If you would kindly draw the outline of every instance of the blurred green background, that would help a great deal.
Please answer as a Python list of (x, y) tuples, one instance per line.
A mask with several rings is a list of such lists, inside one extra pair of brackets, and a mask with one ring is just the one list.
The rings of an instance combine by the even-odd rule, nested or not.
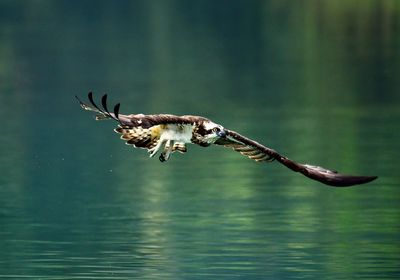
[[(0, 110), (2, 129), (0, 136), (0, 278), (9, 279), (379, 279), (398, 279), (400, 275), (400, 199), (398, 167), (400, 163), (400, 0), (221, 1), (99, 1), (1, 0), (0, 5)], [(190, 146), (187, 155), (174, 155), (168, 163), (162, 164), (156, 159), (149, 159), (145, 151), (125, 146), (112, 131), (115, 122), (93, 122), (92, 116), (79, 108), (74, 95), (84, 98), (90, 89), (99, 97), (108, 92), (110, 103), (121, 102), (121, 113), (161, 113), (202, 115), (258, 141), (296, 160), (356, 174), (381, 176), (378, 180), (367, 185), (344, 189), (329, 188), (292, 172), (278, 164), (256, 164), (227, 149)]]

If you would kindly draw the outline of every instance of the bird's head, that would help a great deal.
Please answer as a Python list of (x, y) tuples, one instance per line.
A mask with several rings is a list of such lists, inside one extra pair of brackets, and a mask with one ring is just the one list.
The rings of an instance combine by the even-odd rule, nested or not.
[(223, 126), (219, 125), (207, 120), (207, 121), (203, 122), (201, 126), (199, 127), (198, 134), (203, 138), (202, 141), (208, 144), (212, 144), (216, 141), (221, 138), (225, 138), (226, 136), (226, 132)]

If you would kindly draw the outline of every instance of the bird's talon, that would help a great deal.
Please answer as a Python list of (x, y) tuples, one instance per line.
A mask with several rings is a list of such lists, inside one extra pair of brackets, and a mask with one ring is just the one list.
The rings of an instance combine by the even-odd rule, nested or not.
[(163, 153), (161, 154), (160, 154), (159, 158), (160, 162), (165, 162), (166, 161), (165, 156)]

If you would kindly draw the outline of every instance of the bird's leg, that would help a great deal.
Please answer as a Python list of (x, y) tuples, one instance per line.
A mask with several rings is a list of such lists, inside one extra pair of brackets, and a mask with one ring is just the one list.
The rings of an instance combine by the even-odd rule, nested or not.
[(187, 150), (186, 145), (185, 147), (185, 143), (181, 142), (175, 142), (173, 146), (172, 152), (173, 152), (177, 151), (181, 153), (185, 153)]
[(168, 160), (170, 156), (174, 145), (174, 141), (172, 140), (167, 140), (165, 145), (164, 148), (163, 152), (160, 154), (159, 159), (162, 163), (163, 162)]
[(166, 141), (167, 140), (162, 140), (160, 139), (155, 147), (152, 148), (147, 151), (150, 153), (150, 157), (152, 157), (158, 152), (161, 147)]

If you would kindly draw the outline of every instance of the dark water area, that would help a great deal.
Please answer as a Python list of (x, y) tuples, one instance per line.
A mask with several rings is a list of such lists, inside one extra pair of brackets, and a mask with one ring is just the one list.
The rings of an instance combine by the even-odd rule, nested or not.
[[(0, 279), (399, 279), (400, 275), (400, 140), (400, 1), (243, 1), (45, 1), (0, 1), (0, 111), (2, 132), (0, 136)], [(108, 92), (110, 103), (121, 102), (121, 113), (160, 113), (201, 115), (260, 142), (300, 162), (315, 164), (352, 174), (378, 175), (379, 179), (369, 184), (350, 188), (330, 188), (292, 172), (278, 163), (257, 164), (226, 148), (189, 146), (187, 155), (174, 154), (168, 163), (160, 163), (157, 158), (150, 159), (145, 151), (126, 146), (113, 131), (114, 122), (95, 122), (90, 114), (80, 109), (74, 96), (84, 97), (92, 89), (97, 98)]]

